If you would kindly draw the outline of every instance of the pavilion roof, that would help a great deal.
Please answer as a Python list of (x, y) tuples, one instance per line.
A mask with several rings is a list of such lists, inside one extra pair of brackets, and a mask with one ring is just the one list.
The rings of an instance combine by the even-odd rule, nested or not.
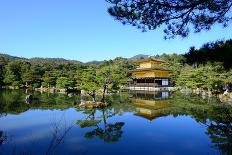
[(157, 59), (153, 57), (150, 57), (136, 61), (138, 63), (152, 61), (159, 62), (166, 63), (166, 61), (159, 59)]

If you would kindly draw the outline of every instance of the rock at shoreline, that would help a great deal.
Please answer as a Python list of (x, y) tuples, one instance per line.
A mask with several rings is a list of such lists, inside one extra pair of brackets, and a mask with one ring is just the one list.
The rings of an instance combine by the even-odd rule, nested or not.
[(81, 108), (93, 109), (94, 108), (103, 108), (108, 106), (109, 104), (108, 103), (98, 102), (88, 101), (84, 101), (86, 102), (82, 102), (79, 106)]
[(182, 89), (181, 88), (180, 92), (186, 94), (187, 95), (192, 93), (193, 92), (192, 89), (186, 88)]
[(27, 103), (31, 102), (33, 99), (33, 98), (32, 94), (30, 94), (26, 96), (25, 101)]
[(227, 91), (225, 92), (224, 93), (219, 95), (219, 98), (221, 102), (223, 102), (232, 103), (232, 93), (230, 93)]

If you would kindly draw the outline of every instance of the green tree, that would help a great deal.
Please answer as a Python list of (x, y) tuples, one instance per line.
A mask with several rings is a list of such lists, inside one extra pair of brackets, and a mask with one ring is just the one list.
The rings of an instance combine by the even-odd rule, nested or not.
[(3, 67), (4, 69), (3, 65), (0, 65), (0, 88), (3, 86), (4, 82), (3, 83), (4, 76), (3, 78), (4, 72), (4, 71)]
[(36, 63), (32, 63), (30, 70), (32, 74), (33, 83), (33, 87), (37, 88), (41, 86), (42, 80), (42, 76), (44, 75), (45, 71), (43, 68), (43, 64)]
[(191, 47), (189, 51), (189, 52), (184, 55), (185, 58), (187, 63), (191, 65), (197, 66), (201, 64), (206, 64), (209, 62), (221, 62), (225, 69), (228, 70), (231, 68), (232, 68), (232, 40), (230, 39), (231, 40), (211, 42), (204, 44), (201, 48), (197, 49), (194, 48), (196, 47)]
[(201, 87), (207, 89), (209, 90), (207, 91), (212, 91), (215, 93), (222, 91), (223, 86), (227, 83), (230, 83), (231, 81), (231, 74), (227, 73), (223, 67), (220, 63), (213, 63), (215, 64), (211, 64), (201, 65), (197, 67), (186, 66), (182, 68), (179, 76), (178, 77), (176, 81), (176, 84), (179, 86), (192, 88)]
[(102, 85), (102, 97), (101, 101), (104, 102), (105, 102), (105, 96), (108, 90), (118, 89), (118, 86), (120, 82), (121, 75), (117, 65), (109, 65), (111, 66), (106, 66), (102, 67), (98, 70), (97, 71), (97, 76), (99, 80), (98, 80), (100, 85)]
[(98, 90), (99, 92), (100, 86), (99, 82), (99, 78), (96, 74), (96, 67), (97, 66), (93, 65), (91, 66), (90, 66), (86, 69), (83, 71), (81, 78), (81, 83), (80, 88), (84, 90), (88, 94), (91, 96), (94, 102), (96, 101), (96, 94)]
[(9, 62), (6, 66), (6, 71), (4, 79), (4, 83), (11, 85), (19, 86), (21, 83), (21, 70), (23, 63), (23, 62), (19, 60), (17, 60)]
[(73, 76), (75, 80), (76, 86), (78, 88), (82, 87), (81, 86), (82, 80), (82, 74), (84, 70), (85, 68), (86, 70), (86, 66), (79, 64), (77, 64), (76, 67), (76, 71), (74, 72), (76, 72), (74, 76)]
[(59, 76), (55, 73), (57, 72), (49, 71), (45, 71), (45, 73), (42, 78), (43, 81), (42, 85), (49, 88), (49, 87), (57, 85), (56, 84), (57, 76)]
[(59, 77), (56, 82), (56, 87), (58, 88), (62, 88), (66, 89), (75, 87), (75, 81), (72, 79), (65, 77)]
[(26, 71), (28, 72), (22, 73), (22, 82), (26, 84), (26, 86), (30, 85), (34, 80), (33, 73), (30, 71)]
[(4, 78), (5, 70), (5, 66), (8, 62), (8, 60), (4, 57), (0, 56), (0, 89), (4, 84)]

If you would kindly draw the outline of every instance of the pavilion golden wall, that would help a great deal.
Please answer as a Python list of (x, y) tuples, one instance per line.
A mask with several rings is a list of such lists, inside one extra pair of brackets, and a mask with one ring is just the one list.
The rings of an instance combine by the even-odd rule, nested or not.
[(168, 78), (170, 77), (170, 73), (167, 71), (158, 70), (155, 70), (151, 71), (140, 71), (132, 73), (132, 78), (139, 78), (137, 79), (142, 78)]

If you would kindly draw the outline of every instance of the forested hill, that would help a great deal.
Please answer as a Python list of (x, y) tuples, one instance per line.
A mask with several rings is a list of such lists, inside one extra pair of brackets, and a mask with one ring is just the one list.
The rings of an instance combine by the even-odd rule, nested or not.
[(10, 61), (15, 60), (22, 60), (30, 62), (46, 62), (61, 63), (68, 63), (66, 62), (80, 63), (80, 61), (74, 60), (67, 60), (63, 58), (44, 58), (36, 57), (28, 59), (28, 58), (13, 56), (6, 54), (1, 54), (0, 52), (0, 57)]
[(137, 60), (144, 59), (149, 57), (149, 55), (139, 54), (134, 56), (128, 59), (132, 61), (134, 60)]
[[(197, 49), (194, 47), (190, 47), (189, 51), (184, 54), (166, 54), (154, 55), (153, 57), (169, 62), (174, 62), (184, 64), (188, 64), (196, 67), (200, 65), (205, 65), (208, 63), (213, 63), (220, 62), (226, 70), (228, 70), (232, 68), (232, 39), (229, 39), (231, 40), (210, 42), (203, 45), (202, 46), (201, 48)], [(3, 61), (3, 59), (6, 61), (21, 60), (26, 61), (32, 63), (34, 62), (39, 63), (55, 63), (59, 64), (66, 63), (79, 63), (85, 65), (98, 65), (104, 62), (105, 61), (96, 61), (96, 60), (84, 63), (77, 60), (69, 60), (62, 58), (41, 58), (37, 57), (28, 59), (28, 58), (13, 56), (6, 54), (1, 54), (0, 52), (0, 61)], [(126, 58), (118, 57), (113, 60), (109, 60), (109, 61), (113, 61), (119, 59), (123, 59), (129, 61), (133, 61), (145, 59), (149, 57), (149, 55), (139, 54), (130, 58)]]
[[(66, 62), (75, 63), (80, 63), (88, 65), (93, 64), (98, 65), (104, 62), (105, 61), (99, 61), (95, 60), (84, 63), (80, 61), (76, 60), (69, 60), (62, 58), (46, 58), (36, 57), (28, 59), (28, 58), (13, 56), (6, 54), (4, 54), (0, 53), (0, 57), (1, 57), (5, 59), (10, 61), (15, 60), (24, 60), (30, 62), (47, 62), (64, 63), (68, 63)], [(145, 59), (149, 57), (149, 55), (139, 54), (137, 55), (136, 55), (130, 58), (125, 58), (119, 57), (115, 58), (115, 60), (120, 59), (127, 59), (129, 61), (133, 61)]]
[(28, 60), (25, 58), (21, 57), (13, 56), (6, 54), (0, 53), (0, 57), (5, 58), (7, 60)]
[[(79, 63), (85, 65), (98, 65), (104, 62), (104, 61), (100, 61), (92, 60), (94, 61), (84, 62), (86, 63), (76, 60), (69, 60), (62, 58), (46, 58), (36, 57), (28, 59), (28, 58), (13, 56), (6, 54), (4, 54), (0, 53), (0, 62), (2, 58), (9, 61), (18, 60), (26, 61), (31, 63), (35, 62), (40, 63), (59, 63)], [(139, 54), (130, 58), (126, 58), (118, 57), (113, 60), (108, 60), (110, 61), (112, 61), (122, 59), (130, 61), (134, 61), (141, 60), (145, 59), (149, 57), (149, 55)]]

